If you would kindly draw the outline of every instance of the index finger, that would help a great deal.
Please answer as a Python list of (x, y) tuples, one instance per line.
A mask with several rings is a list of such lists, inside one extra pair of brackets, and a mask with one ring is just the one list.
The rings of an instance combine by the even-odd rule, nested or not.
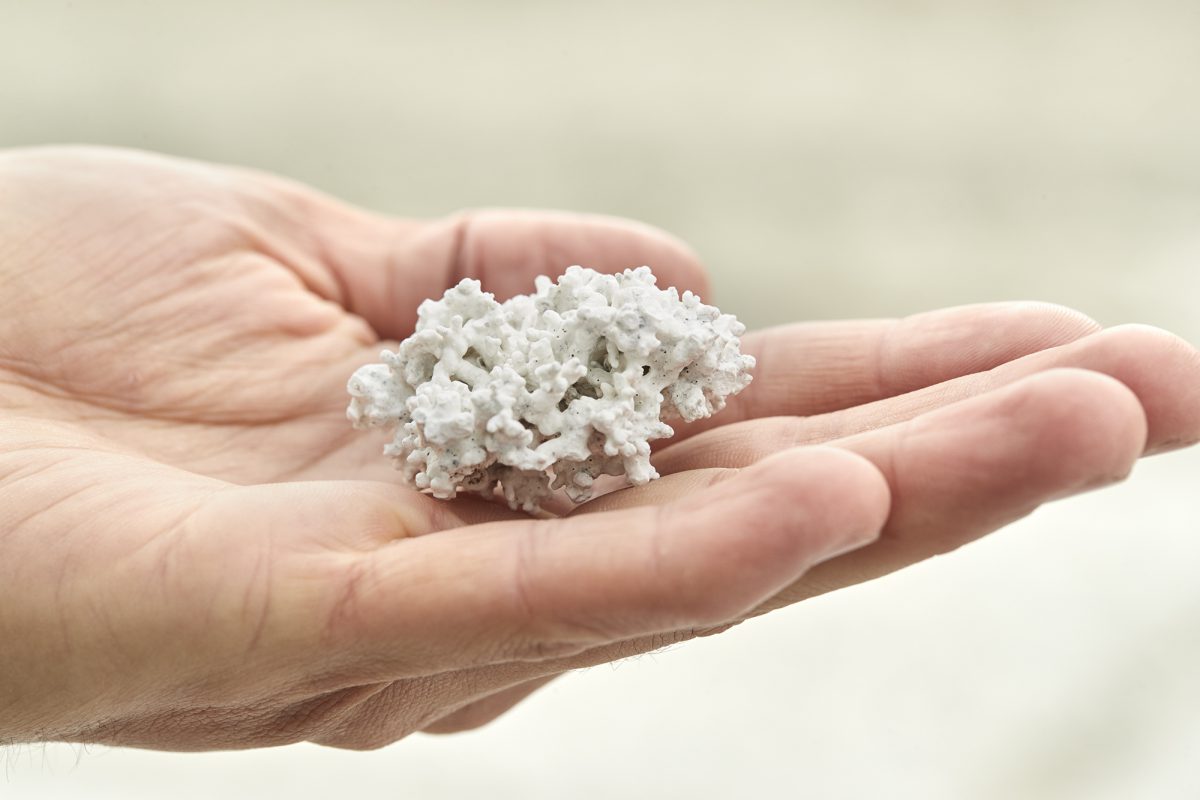
[(465, 277), (477, 279), (500, 300), (532, 290), (537, 275), (557, 276), (575, 264), (610, 273), (646, 265), (653, 269), (662, 287), (673, 286), (707, 298), (711, 292), (707, 273), (692, 250), (680, 240), (658, 228), (632, 220), (602, 215), (527, 209), (473, 209), (430, 220), (389, 217), (354, 207), (309, 188), (271, 175), (253, 174), (245, 189), (250, 206), (286, 243), (291, 262), (303, 257), (309, 269), (327, 270), (330, 280), (310, 284), (310, 288), (365, 319), (383, 339), (402, 339), (414, 329), (417, 305), (426, 298), (437, 298)]

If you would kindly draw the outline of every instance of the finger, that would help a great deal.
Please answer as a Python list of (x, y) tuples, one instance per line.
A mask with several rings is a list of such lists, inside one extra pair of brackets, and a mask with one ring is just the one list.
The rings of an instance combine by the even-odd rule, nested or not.
[[(1142, 407), (1128, 387), (1105, 375), (1077, 370), (1055, 370), (1029, 378), (995, 393), (967, 401), (878, 433), (861, 434), (838, 443), (878, 464), (899, 498), (880, 541), (859, 557), (846, 557), (801, 579), (762, 607), (760, 612), (878, 577), (931, 556), (944, 554), (1027, 515), (1042, 503), (1122, 480), (1144, 450), (1147, 426)], [(937, 457), (938, 450), (956, 448), (952, 457)]]
[(364, 318), (382, 338), (405, 338), (413, 329), (420, 300), (437, 297), (464, 278), (475, 278), (499, 299), (532, 291), (535, 275), (557, 276), (576, 263), (607, 273), (649, 264), (663, 286), (675, 286), (708, 298), (710, 288), (706, 273), (694, 253), (678, 239), (652, 226), (621, 218), (554, 211), (489, 209), (464, 211), (436, 220), (393, 219), (354, 208), (306, 187), (271, 176), (255, 174), (245, 182), (244, 194), (268, 229), (278, 233), (259, 242), (293, 265), (302, 277), (314, 275), (318, 263), (329, 276), (324, 280), (306, 277), (308, 287)]
[(666, 448), (655, 455), (654, 464), (661, 473), (692, 470), (702, 467), (739, 467), (781, 448), (829, 441), (910, 419), (966, 398), (980, 395), (1042, 371), (1062, 367), (1078, 367), (1112, 376), (1130, 388), (1140, 400), (1148, 421), (1147, 453), (1155, 453), (1200, 441), (1200, 354), (1189, 344), (1167, 332), (1145, 326), (1133, 325), (1113, 328), (1069, 344), (1021, 358), (985, 373), (970, 375), (909, 394), (842, 411), (808, 418), (777, 417), (722, 426)]
[[(918, 418), (835, 443), (868, 458), (886, 476), (893, 503), (881, 538), (872, 544), (821, 563), (753, 610), (757, 614), (829, 591), (859, 583), (960, 546), (1031, 512), (1039, 504), (1121, 478), (1132, 466), (1142, 448), (1146, 427), (1141, 407), (1129, 389), (1109, 377), (1080, 370), (1054, 370), (1027, 378), (1003, 389), (949, 406)], [(645, 652), (698, 635), (701, 631), (694, 628), (629, 640), (553, 661), (467, 671), (456, 677), (458, 696), (475, 696), (480, 707), (463, 706), (456, 724), (497, 716), (521, 698), (522, 685), (570, 669), (595, 665)], [(645, 501), (642, 490), (629, 490), (604, 497), (608, 510)], [(695, 488), (680, 475), (654, 482), (690, 493)]]
[(1101, 329), (1097, 323), (1077, 311), (1048, 303), (1012, 302), (963, 306), (923, 313), (901, 319), (797, 323), (746, 334), (742, 348), (757, 359), (753, 384), (730, 400), (720, 415), (678, 428), (676, 441), (713, 427), (766, 416), (819, 414), (903, 394), (964, 375), (985, 371), (1022, 356), (1075, 341)]
[(873, 539), (887, 514), (887, 494), (880, 474), (864, 460), (840, 450), (813, 448), (775, 455), (687, 503), (554, 520), (486, 524), (405, 541), (348, 564), (340, 584), (329, 588), (330, 608), (321, 617), (337, 620), (324, 647), (345, 654), (351, 663), (379, 667), (380, 677), (421, 674), (476, 664), (543, 659), (657, 631), (711, 625), (752, 608), (790, 583), (814, 563)]
[(366, 319), (384, 337), (400, 338), (411, 331), (416, 319), (416, 306), (423, 298), (435, 298), (464, 278), (479, 279), (484, 289), (502, 299), (533, 290), (533, 278), (538, 275), (557, 276), (576, 263), (607, 273), (647, 264), (653, 267), (661, 285), (689, 289), (707, 298), (708, 280), (695, 255), (682, 243), (662, 231), (629, 220), (561, 212), (518, 210), (482, 210), (465, 212), (428, 223), (402, 223), (400, 236), (388, 233), (386, 220), (376, 259), (334, 263), (350, 294), (348, 308)]

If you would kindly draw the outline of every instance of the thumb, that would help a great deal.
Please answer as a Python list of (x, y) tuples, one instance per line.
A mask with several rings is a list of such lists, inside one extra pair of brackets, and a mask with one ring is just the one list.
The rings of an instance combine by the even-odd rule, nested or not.
[(886, 483), (877, 469), (863, 458), (833, 448), (806, 448), (777, 454), (684, 501), (548, 520), (517, 520), (487, 523), (403, 541), (346, 563), (353, 601), (341, 603), (340, 626), (328, 644), (371, 673), (363, 678), (403, 677), (488, 664), (560, 657), (607, 643), (661, 632), (713, 627), (737, 617), (791, 583), (812, 565), (877, 538), (890, 506)]

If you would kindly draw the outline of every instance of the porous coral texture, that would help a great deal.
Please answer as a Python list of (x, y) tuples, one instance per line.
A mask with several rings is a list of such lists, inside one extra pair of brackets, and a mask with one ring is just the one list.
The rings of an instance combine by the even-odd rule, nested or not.
[(558, 488), (578, 503), (590, 498), (598, 475), (622, 475), (638, 486), (659, 477), (650, 460), (650, 441), (673, 435), (671, 420), (693, 421), (720, 411), (728, 397), (749, 385), (754, 359), (739, 352), (744, 325), (688, 292), (659, 288), (648, 266), (610, 275), (573, 265), (555, 282), (539, 276), (535, 293), (497, 302), (476, 280), (465, 279), (439, 299), (421, 303), (414, 333), (393, 352), (384, 350), (379, 363), (358, 368), (347, 384), (351, 399), (347, 415), (356, 428), (395, 429), (385, 449), (408, 484), (447, 500), (461, 491), (503, 496), (511, 508), (534, 512)]

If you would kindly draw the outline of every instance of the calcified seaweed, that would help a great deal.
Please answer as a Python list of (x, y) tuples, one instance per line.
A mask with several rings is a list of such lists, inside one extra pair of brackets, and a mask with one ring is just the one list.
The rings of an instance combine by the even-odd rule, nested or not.
[(649, 460), (651, 440), (672, 436), (671, 420), (693, 421), (717, 413), (728, 397), (749, 385), (754, 359), (739, 352), (744, 325), (690, 293), (659, 289), (648, 266), (610, 275), (573, 265), (557, 282), (539, 276), (534, 294), (517, 296), (500, 304), (474, 280), (464, 280), (438, 300), (421, 303), (414, 334), (381, 357), (383, 363), (363, 366), (350, 378), (348, 417), (356, 428), (383, 428), (395, 431), (384, 450), (410, 485), (447, 500), (462, 491), (491, 495), (499, 491), (512, 508), (535, 512), (553, 491), (561, 488), (575, 503), (588, 499), (598, 475), (625, 475), (631, 484), (640, 485), (659, 477)]

